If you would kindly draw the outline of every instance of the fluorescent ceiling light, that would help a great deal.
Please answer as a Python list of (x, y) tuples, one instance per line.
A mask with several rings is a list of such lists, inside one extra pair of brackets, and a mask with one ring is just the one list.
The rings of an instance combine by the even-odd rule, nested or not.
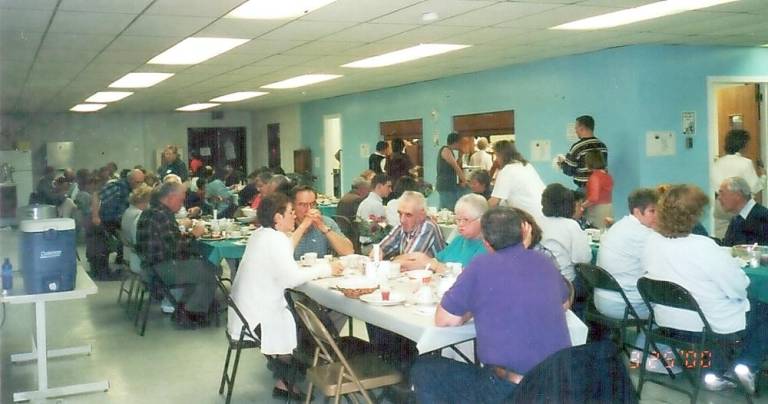
[(90, 103), (105, 103), (118, 101), (123, 99), (135, 93), (132, 92), (110, 92), (98, 92), (94, 94), (85, 100), (85, 102)]
[(563, 30), (589, 30), (610, 28), (684, 12), (694, 10), (706, 8), (722, 4), (733, 2), (739, 0), (665, 0), (637, 7), (622, 10), (575, 21), (553, 27), (550, 29)]
[(69, 111), (80, 112), (94, 112), (99, 110), (107, 106), (107, 104), (78, 104), (69, 109), (71, 110)]
[(768, 43), (761, 45), (761, 47), (768, 47)]
[(210, 100), (210, 101), (215, 102), (235, 102), (269, 94), (268, 92), (247, 91), (245, 92), (237, 92), (221, 96)]
[(186, 65), (197, 64), (214, 57), (249, 41), (249, 39), (229, 38), (191, 37), (183, 40), (172, 47), (151, 59), (147, 64)]
[(109, 87), (114, 88), (145, 88), (153, 86), (160, 82), (169, 78), (175, 74), (172, 73), (129, 73), (116, 81), (110, 84)]
[(357, 68), (371, 68), (387, 66), (406, 62), (462, 49), (469, 47), (471, 45), (443, 44), (421, 44), (416, 46), (411, 47), (368, 58), (342, 65), (342, 67)]
[(191, 104), (175, 109), (178, 111), (198, 111), (214, 107), (221, 105), (217, 103), (194, 103), (196, 104)]
[(226, 17), (254, 19), (285, 19), (299, 17), (334, 2), (336, 0), (274, 0), (270, 1), (264, 0), (249, 0), (229, 13)]
[(326, 74), (308, 74), (295, 77), (281, 81), (262, 86), (262, 88), (275, 89), (284, 89), (295, 88), (335, 79), (342, 77), (342, 75)]

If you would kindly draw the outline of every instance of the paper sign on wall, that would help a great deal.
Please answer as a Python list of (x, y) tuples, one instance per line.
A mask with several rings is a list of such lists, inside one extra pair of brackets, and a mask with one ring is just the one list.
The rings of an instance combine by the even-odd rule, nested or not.
[(684, 135), (691, 136), (695, 135), (696, 131), (696, 121), (695, 123), (696, 117), (695, 112), (691, 111), (686, 112), (682, 112), (682, 132)]
[(360, 156), (361, 158), (365, 158), (369, 157), (370, 153), (370, 148), (369, 144), (365, 143), (364, 143), (360, 145)]
[(530, 144), (531, 151), (530, 154), (531, 161), (549, 161), (551, 158), (551, 142), (548, 140), (532, 140)]
[(646, 156), (651, 157), (675, 155), (676, 150), (675, 140), (674, 132), (670, 131), (648, 131), (646, 134)]
[(210, 156), (211, 154), (211, 149), (208, 147), (201, 147), (199, 150), (199, 152), (200, 156), (205, 157)]

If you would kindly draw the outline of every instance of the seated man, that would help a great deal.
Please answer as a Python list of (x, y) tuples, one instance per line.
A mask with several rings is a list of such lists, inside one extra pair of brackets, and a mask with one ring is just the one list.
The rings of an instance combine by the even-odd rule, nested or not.
[(366, 220), (371, 220), (373, 216), (377, 221), (380, 219), (386, 217), (386, 213), (383, 200), (389, 196), (392, 191), (392, 183), (389, 177), (385, 174), (376, 174), (371, 181), (371, 190), (368, 195), (360, 204), (357, 210), (357, 217)]
[(731, 177), (726, 179), (721, 183), (718, 193), (718, 200), (724, 211), (736, 215), (731, 219), (721, 245), (728, 246), (756, 243), (762, 245), (768, 244), (768, 209), (753, 200), (750, 186), (742, 177)]
[[(153, 267), (162, 281), (168, 284), (188, 284), (192, 286), (185, 287), (176, 310), (176, 319), (182, 326), (197, 326), (207, 321), (206, 316), (214, 300), (216, 287), (215, 275), (220, 269), (207, 260), (191, 257), (189, 239), (180, 234), (179, 225), (174, 215), (183, 206), (186, 190), (182, 184), (171, 182), (162, 184), (157, 190), (151, 207), (141, 213), (137, 225), (136, 250), (145, 269)], [(200, 224), (191, 230), (193, 236), (198, 237), (204, 233), (204, 227)]]
[(368, 195), (370, 191), (370, 183), (362, 177), (353, 178), (350, 191), (342, 197), (338, 203), (336, 211), (336, 215), (347, 217), (351, 222), (355, 219), (360, 204)]
[(331, 218), (324, 216), (317, 210), (316, 191), (308, 186), (299, 186), (294, 189), (294, 210), (297, 224), (291, 237), (294, 247), (294, 259), (298, 260), (306, 253), (314, 252), (320, 257), (334, 252), (340, 256), (348, 255), (354, 253), (352, 242), (342, 234), (336, 222)]
[(497, 207), (489, 210), (482, 216), (481, 223), (485, 246), (492, 253), (477, 256), (461, 274), (451, 289), (444, 296), (435, 314), (435, 324), (440, 327), (459, 326), (474, 318), (477, 340), (478, 357), (483, 367), (439, 357), (426, 357), (418, 360), (411, 371), (410, 381), (414, 386), (419, 402), (428, 403), (462, 402), (467, 403), (498, 403), (509, 397), (526, 373), (550, 355), (571, 345), (565, 314), (562, 305), (563, 297), (568, 295), (568, 291), (554, 262), (538, 251), (525, 249), (530, 240), (524, 240), (521, 216), (511, 208)]
[(391, 259), (406, 265), (402, 268), (407, 269), (408, 253), (422, 252), (431, 257), (435, 257), (445, 246), (444, 238), (439, 228), (433, 221), (428, 219), (426, 212), (426, 200), (422, 194), (414, 191), (406, 191), (399, 199), (398, 211), (400, 218), (400, 225), (391, 231), (380, 243), (382, 259)]
[[(604, 269), (615, 278), (624, 291), (633, 307), (641, 318), (648, 318), (648, 310), (637, 289), (637, 280), (645, 275), (646, 271), (642, 264), (642, 258), (645, 245), (656, 223), (656, 205), (658, 198), (658, 194), (654, 189), (643, 188), (633, 191), (628, 198), (628, 206), (630, 214), (619, 220), (602, 236), (596, 264)], [(597, 289), (594, 296), (596, 308), (604, 315), (619, 319), (624, 317), (625, 303), (618, 293), (605, 290)]]

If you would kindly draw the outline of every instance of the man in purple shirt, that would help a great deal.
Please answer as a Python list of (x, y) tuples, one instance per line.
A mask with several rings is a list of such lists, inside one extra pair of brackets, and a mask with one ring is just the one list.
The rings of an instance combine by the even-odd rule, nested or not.
[(482, 216), (481, 223), (485, 246), (490, 253), (476, 257), (461, 274), (452, 288), (446, 293), (437, 309), (435, 320), (437, 326), (459, 326), (473, 318), (476, 327), (478, 359), (484, 364), (480, 367), (440, 357), (430, 357), (419, 359), (412, 369), (410, 378), (420, 403), (485, 403), (500, 402), (509, 396), (526, 373), (550, 355), (571, 345), (562, 302), (568, 291), (557, 268), (550, 258), (537, 251), (524, 248), (530, 241), (530, 235), (523, 231), (520, 214), (510, 208), (498, 207), (488, 211)]

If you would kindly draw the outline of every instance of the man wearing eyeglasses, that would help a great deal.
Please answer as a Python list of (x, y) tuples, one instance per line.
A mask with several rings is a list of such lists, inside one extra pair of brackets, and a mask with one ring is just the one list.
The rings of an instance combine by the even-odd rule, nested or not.
[(294, 208), (297, 226), (292, 235), (292, 239), (294, 246), (294, 258), (298, 260), (303, 255), (310, 252), (314, 252), (321, 256), (335, 252), (338, 256), (351, 255), (354, 251), (352, 242), (342, 234), (336, 222), (332, 219), (321, 214), (317, 207), (315, 190), (308, 186), (299, 186), (294, 189)]

